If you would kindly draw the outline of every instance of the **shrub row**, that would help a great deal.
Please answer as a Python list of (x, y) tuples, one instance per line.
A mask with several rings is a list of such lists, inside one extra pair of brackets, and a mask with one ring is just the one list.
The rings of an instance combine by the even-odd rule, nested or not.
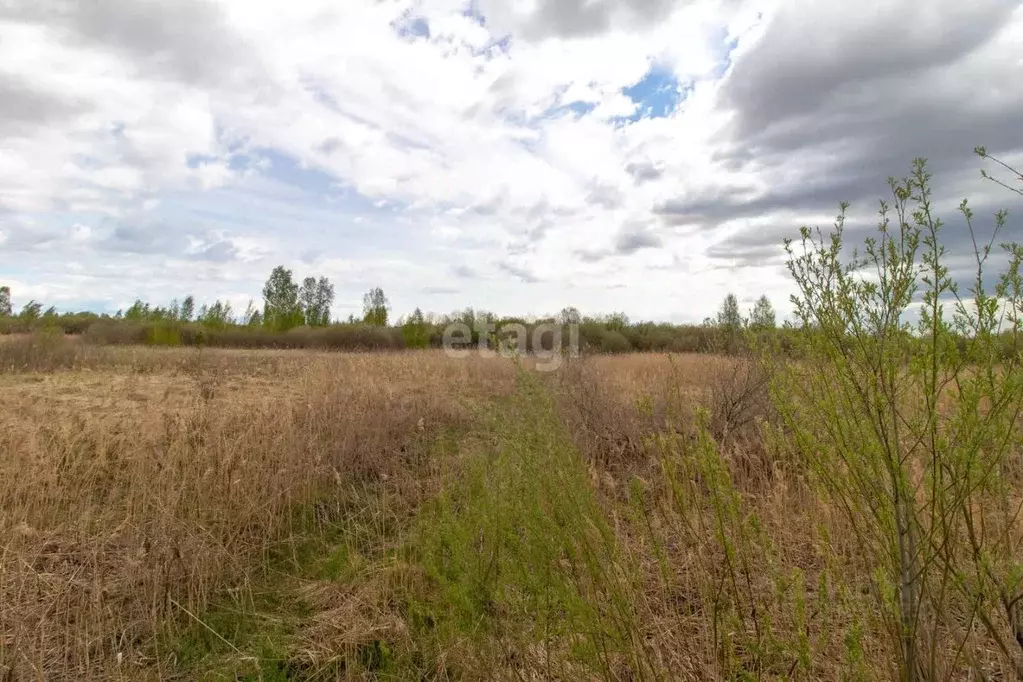
[[(379, 350), (430, 347), (443, 347), (445, 326), (431, 323), (400, 327), (380, 327), (360, 323), (331, 325), (324, 327), (299, 327), (285, 331), (275, 331), (261, 327), (230, 325), (214, 328), (192, 323), (157, 321), (132, 321), (86, 313), (76, 313), (57, 316), (45, 316), (29, 322), (15, 317), (0, 318), (0, 335), (27, 333), (44, 330), (80, 335), (96, 344), (139, 344), (173, 346), (204, 345), (225, 348), (295, 348), (353, 350)], [(579, 325), (577, 340), (583, 351), (603, 353), (650, 352), (735, 352), (741, 350), (741, 335), (725, 333), (721, 328), (705, 325), (677, 325), (652, 323), (620, 324), (585, 321)], [(545, 348), (550, 348), (552, 342), (549, 333), (541, 339), (534, 334), (537, 324), (509, 318), (496, 322), (497, 330), (506, 329), (509, 323), (521, 323), (528, 331), (525, 350), (532, 352), (535, 340)], [(562, 335), (562, 347), (568, 347), (570, 336), (566, 327)], [(480, 340), (474, 331), (468, 342), (475, 346)], [(492, 336), (489, 345), (496, 345), (503, 334)]]
[[(223, 329), (211, 329), (192, 324), (136, 323), (117, 321), (99, 321), (88, 327), (84, 337), (88, 342), (98, 344), (140, 344), (170, 346), (192, 346), (199, 345), (222, 348), (259, 348), (349, 350), (355, 351), (394, 350), (423, 346), (441, 349), (444, 343), (444, 328), (432, 325), (423, 330), (422, 338), (425, 343), (411, 342), (409, 332), (399, 327), (380, 327), (361, 324), (342, 324), (316, 328), (299, 327), (283, 332), (276, 332), (260, 328), (230, 327)], [(739, 347), (727, 342), (726, 336), (713, 328), (643, 324), (613, 329), (594, 323), (585, 323), (579, 326), (577, 340), (583, 352), (600, 353), (655, 352), (735, 352)], [(526, 351), (549, 350), (555, 342), (551, 333), (537, 334), (535, 325), (526, 325)], [(485, 344), (493, 348), (511, 334), (495, 334)], [(562, 331), (561, 346), (567, 349), (572, 337), (566, 326)], [(477, 334), (464, 339), (464, 344), (475, 346), (480, 342)]]
[[(83, 336), (86, 342), (96, 345), (204, 346), (222, 348), (314, 349), (348, 351), (402, 350), (408, 348), (443, 348), (445, 327), (428, 323), (416, 329), (374, 326), (361, 323), (332, 325), (325, 327), (300, 327), (278, 332), (259, 327), (231, 326), (215, 329), (193, 323), (137, 322), (83, 315), (70, 315), (57, 318), (47, 323), (26, 324), (14, 318), (0, 318), (0, 335), (43, 331)], [(597, 322), (586, 321), (579, 325), (576, 339), (582, 352), (608, 354), (647, 352), (742, 354), (748, 350), (748, 336), (739, 330), (732, 331), (709, 325), (678, 325), (647, 323), (608, 326)], [(525, 351), (548, 350), (552, 347), (552, 334), (535, 334), (537, 323), (524, 324), (527, 331)], [(769, 331), (780, 353), (791, 354), (798, 331), (792, 328), (782, 328)], [(1001, 358), (1013, 357), (1020, 351), (1006, 335), (999, 347)], [(495, 347), (511, 334), (494, 334), (486, 345)], [(573, 337), (566, 326), (562, 331), (561, 347), (567, 348)], [(476, 346), (481, 339), (474, 333), (465, 339), (466, 344)], [(959, 339), (960, 352), (967, 352), (969, 340)], [(497, 329), (508, 329), (498, 322)]]
[(282, 333), (257, 328), (235, 327), (212, 329), (192, 324), (100, 322), (91, 325), (85, 335), (86, 342), (98, 344), (142, 344), (166, 346), (204, 346), (220, 348), (250, 348), (353, 350), (373, 351), (404, 348), (404, 341), (400, 329), (359, 324), (330, 326), (321, 328), (298, 327)]

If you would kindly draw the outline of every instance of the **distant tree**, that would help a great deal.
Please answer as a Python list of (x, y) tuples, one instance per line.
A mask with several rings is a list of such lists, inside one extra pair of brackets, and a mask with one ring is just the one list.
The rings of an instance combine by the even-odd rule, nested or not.
[(330, 312), (334, 297), (334, 287), (326, 277), (320, 277), (318, 281), (312, 277), (307, 277), (303, 281), (299, 296), (301, 305), (305, 318), (305, 323), (310, 326), (327, 326), (330, 322)]
[(181, 307), (177, 299), (174, 299), (169, 307), (166, 312), (167, 318), (172, 321), (176, 321), (180, 319)]
[(716, 321), (718, 326), (729, 331), (737, 331), (742, 328), (744, 323), (739, 308), (737, 297), (734, 294), (730, 293), (726, 295), (717, 314)]
[(316, 308), (318, 314), (317, 323), (318, 326), (325, 326), (330, 325), (331, 311), (335, 296), (335, 290), (333, 285), (328, 278), (321, 276), (317, 281), (315, 298)]
[(262, 326), (263, 322), (262, 315), (258, 309), (253, 311), (252, 315), (248, 319), (247, 325), (251, 327), (258, 327)]
[(140, 322), (149, 318), (150, 312), (150, 307), (148, 303), (144, 303), (141, 299), (136, 299), (134, 303), (124, 312), (124, 319), (129, 321)]
[(244, 312), (241, 319), (241, 324), (245, 326), (256, 326), (253, 322), (254, 317), (259, 316), (261, 322), (261, 316), (257, 308), (255, 308), (253, 301), (250, 299)]
[(196, 321), (203, 326), (213, 329), (223, 329), (234, 323), (231, 303), (218, 301), (209, 306), (203, 305)]
[(428, 346), (429, 342), (429, 327), (420, 308), (417, 307), (411, 315), (406, 319), (402, 325), (402, 332), (407, 348), (424, 348)]
[(614, 312), (605, 317), (604, 324), (607, 329), (613, 330), (621, 332), (631, 323), (627, 315), (623, 312)]
[(21, 321), (28, 323), (38, 320), (41, 316), (42, 308), (42, 304), (34, 300), (30, 300), (22, 309), (18, 316)]
[(756, 303), (751, 313), (749, 323), (750, 327), (761, 330), (766, 329), (774, 329), (776, 326), (776, 318), (774, 310), (769, 300), (766, 295), (762, 295)]
[(382, 289), (378, 287), (371, 290), (364, 295), (364, 303), (363, 310), (364, 314), (363, 321), (368, 324), (376, 326), (387, 326), (389, 303)]
[(184, 300), (181, 305), (180, 310), (178, 315), (178, 319), (183, 322), (191, 322), (195, 311), (195, 304), (193, 296), (189, 295)]
[(299, 291), (299, 302), (303, 312), (305, 324), (311, 326), (316, 326), (319, 318), (319, 313), (316, 304), (316, 279), (313, 277), (306, 277), (303, 281)]
[[(462, 310), (453, 313), (446, 318), (446, 323), (463, 323), (471, 330), (470, 337), (471, 343), (475, 344), (480, 342), (480, 335), (485, 332), (491, 343), (496, 341), (496, 325), (498, 321), (496, 314), (485, 310), (477, 310), (470, 306)], [(489, 327), (490, 331), (486, 332)]]
[(577, 324), (581, 321), (582, 317), (578, 309), (573, 306), (569, 306), (562, 309), (558, 317), (558, 321), (562, 324)]
[(299, 285), (294, 282), (292, 271), (280, 265), (274, 268), (263, 289), (264, 305), (263, 324), (275, 330), (286, 330), (299, 325), (302, 321), (302, 312), (299, 300)]
[(742, 345), (742, 331), (745, 325), (745, 321), (740, 312), (737, 298), (733, 293), (728, 293), (723, 301), (715, 319), (716, 336), (717, 342), (722, 345), (718, 350), (728, 353), (733, 353), (738, 351)]
[(0, 289), (0, 316), (6, 316), (8, 317), (12, 315), (11, 292), (9, 286), (2, 286)]

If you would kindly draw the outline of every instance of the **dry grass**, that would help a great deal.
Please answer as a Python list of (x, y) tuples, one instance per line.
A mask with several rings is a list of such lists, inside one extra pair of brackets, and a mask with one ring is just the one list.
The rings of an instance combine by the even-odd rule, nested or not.
[[(871, 631), (872, 596), (866, 591), (871, 567), (864, 564), (845, 520), (814, 494), (801, 475), (772, 450), (763, 430), (772, 419), (765, 379), (751, 360), (703, 355), (637, 354), (589, 359), (561, 376), (562, 412), (577, 445), (593, 466), (593, 481), (611, 515), (618, 520), (618, 540), (637, 568), (642, 587), (636, 606), (646, 627), (643, 636), (662, 670), (672, 679), (791, 677), (807, 679), (834, 678), (840, 669), (855, 679), (856, 669), (847, 639), (852, 634), (868, 679), (886, 679), (891, 672), (883, 662), (893, 659), (879, 633)], [(723, 462), (728, 481), (724, 490), (713, 490), (706, 469), (693, 464), (701, 450), (696, 426), (702, 410), (711, 440), (709, 456)], [(732, 524), (719, 525), (713, 497), (735, 490), (736, 516)], [(673, 487), (664, 474), (666, 466), (678, 466), (682, 479)], [(745, 582), (730, 587), (730, 561)], [(796, 611), (803, 613), (800, 623), (792, 619)]]
[[(255, 675), (257, 679), (369, 679), (385, 672), (395, 678), (612, 679), (892, 678), (895, 658), (875, 616), (867, 567), (846, 524), (774, 450), (762, 427), (773, 422), (762, 377), (745, 361), (711, 356), (643, 354), (586, 358), (537, 379), (552, 398), (552, 409), (513, 402), (524, 396), (514, 363), (499, 359), (452, 359), (437, 351), (365, 355), (288, 351), (227, 351), (85, 346), (17, 338), (0, 358), (0, 466), (0, 679), (155, 679)], [(495, 623), (469, 632), (422, 625), (423, 613), (447, 613), (436, 578), (426, 569), (429, 546), (415, 540), (414, 527), (456, 554), (460, 537), (469, 567), (488, 542), (486, 513), (510, 514), (518, 522), (554, 533), (579, 496), (593, 498), (584, 528), (608, 527), (614, 585), (566, 573), (549, 558), (574, 547), (552, 548), (535, 539), (511, 547), (543, 571), (568, 605), (607, 599), (579, 616), (586, 627), (616, 627), (618, 649), (598, 659), (580, 657), (577, 640), (530, 640), (535, 615), (516, 600), (535, 587), (526, 572), (494, 592), (513, 600), (457, 607)], [(521, 493), (522, 500), (461, 499), (475, 466)], [(448, 498), (451, 513), (433, 520), (419, 511), (423, 501)], [(579, 492), (521, 479), (550, 474), (552, 480), (590, 481)], [(182, 653), (196, 632), (209, 640), (198, 655)], [(529, 461), (530, 448), (542, 454), (571, 452), (567, 459)], [(275, 637), (273, 653), (255, 642)], [(461, 588), (457, 574), (446, 589)]]
[(58, 373), (27, 373), (0, 377), (0, 538), (0, 670), (21, 678), (105, 677), (121, 660), (121, 671), (159, 664), (156, 637), (169, 621), (200, 613), (221, 590), (257, 580), (267, 557), (287, 537), (309, 531), (304, 510), (312, 508), (326, 521), (338, 487), (399, 472), (432, 435), (466, 418), (464, 399), (478, 399), (512, 389), (512, 367), (482, 360), (450, 361), (441, 354), (345, 355), (116, 349), (88, 368)]

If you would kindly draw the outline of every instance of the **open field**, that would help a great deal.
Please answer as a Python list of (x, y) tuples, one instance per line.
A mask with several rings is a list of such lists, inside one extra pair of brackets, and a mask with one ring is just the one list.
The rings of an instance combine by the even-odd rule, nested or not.
[[(583, 358), (547, 374), (506, 358), (451, 358), (438, 351), (369, 354), (92, 347), (43, 339), (35, 349), (9, 351), (0, 386), (0, 679), (876, 679), (897, 678), (897, 654), (878, 614), (870, 576), (876, 567), (862, 553), (847, 519), (808, 483), (804, 469), (768, 435), (775, 420), (764, 379), (749, 361), (715, 356), (642, 354)], [(946, 661), (953, 677), (972, 667), (1009, 680), (1012, 672), (982, 636), (970, 637), (969, 656)]]

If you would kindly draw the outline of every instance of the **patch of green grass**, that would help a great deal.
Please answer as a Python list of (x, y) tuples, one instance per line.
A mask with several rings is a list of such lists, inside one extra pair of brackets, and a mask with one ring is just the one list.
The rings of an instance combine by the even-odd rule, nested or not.
[[(184, 625), (166, 633), (159, 650), (172, 653), (176, 669), (188, 672), (189, 677), (202, 679), (287, 680), (326, 679), (349, 676), (361, 671), (392, 678), (387, 671), (408, 671), (418, 666), (416, 658), (394, 653), (392, 644), (380, 639), (356, 647), (350, 660), (337, 660), (315, 667), (293, 656), (298, 636), (314, 610), (300, 595), (302, 586), (319, 581), (356, 585), (369, 572), (396, 561), (402, 533), (414, 519), (415, 503), (386, 481), (374, 481), (355, 486), (340, 487), (315, 502), (295, 507), (288, 521), (291, 531), (285, 540), (266, 556), (262, 579), (256, 587), (227, 596), (199, 615), (187, 615)], [(458, 449), (458, 434), (444, 430), (430, 446), (427, 458), (445, 458)], [(405, 674), (395, 673), (398, 679), (407, 679)]]
[(347, 544), (341, 544), (332, 550), (323, 562), (320, 570), (322, 577), (335, 581), (348, 582), (354, 579), (360, 570), (366, 566), (367, 561), (359, 552)]
[[(617, 547), (613, 530), (596, 499), (587, 465), (572, 445), (556, 413), (551, 396), (535, 378), (523, 373), (514, 396), (481, 411), (471, 438), (447, 434), (438, 439), (430, 455), (443, 463), (439, 493), (418, 506), (384, 483), (344, 492), (331, 504), (328, 524), (321, 521), (322, 510), (298, 513), (293, 538), (270, 558), (267, 589), (240, 605), (237, 600), (209, 611), (176, 645), (180, 661), (209, 679), (325, 679), (363, 677), (382, 679), (479, 679), (500, 670), (565, 679), (647, 677), (652, 667), (644, 658), (634, 604), (637, 580), (633, 568)], [(299, 586), (314, 580), (359, 587), (383, 570), (398, 577), (381, 583), (382, 603), (391, 604), (412, 635), (395, 642), (383, 637), (353, 645), (316, 669), (304, 668), (288, 658), (309, 607), (296, 597)]]
[(403, 595), (402, 607), (427, 660), (449, 658), (456, 649), (468, 654), (467, 674), (481, 673), (496, 664), (548, 675), (575, 677), (583, 672), (608, 678), (624, 667), (640, 674), (647, 665), (638, 652), (638, 627), (633, 609), (633, 572), (616, 547), (614, 534), (593, 493), (586, 464), (572, 446), (556, 416), (550, 396), (534, 378), (522, 373), (516, 396), (493, 411), (485, 425), (492, 445), (471, 459), (421, 515), (406, 549), (408, 562), (422, 569), (423, 580)]
[(293, 679), (289, 653), (292, 638), (300, 624), (310, 613), (310, 606), (292, 593), (272, 588), (226, 597), (200, 616), (190, 615), (188, 625), (167, 638), (165, 649), (172, 651), (177, 668), (191, 671), (193, 676), (208, 680), (225, 679), (279, 680)]

